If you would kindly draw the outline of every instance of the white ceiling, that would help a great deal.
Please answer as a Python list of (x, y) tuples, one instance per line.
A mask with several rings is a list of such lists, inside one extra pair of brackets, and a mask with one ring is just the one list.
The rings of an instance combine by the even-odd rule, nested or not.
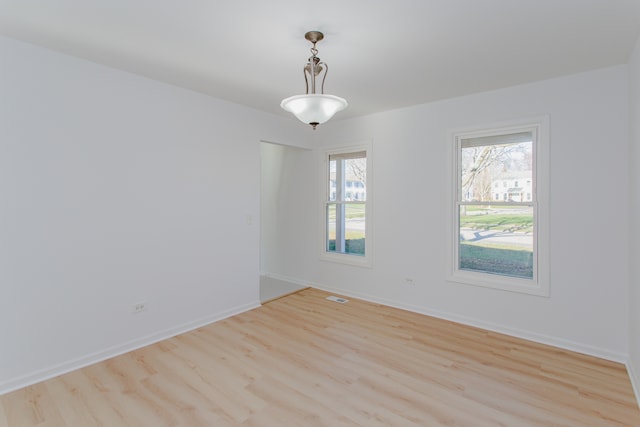
[(302, 68), (310, 54), (310, 44), (303, 37), (307, 29), (325, 32), (325, 40), (318, 44), (319, 56), (331, 66), (324, 91), (346, 98), (351, 106), (336, 117), (351, 117), (625, 63), (640, 33), (640, 0), (326, 0), (313, 3), (297, 0), (0, 0), (0, 34), (26, 41), (117, 68), (284, 116), (289, 115), (278, 108), (281, 99), (305, 91)]

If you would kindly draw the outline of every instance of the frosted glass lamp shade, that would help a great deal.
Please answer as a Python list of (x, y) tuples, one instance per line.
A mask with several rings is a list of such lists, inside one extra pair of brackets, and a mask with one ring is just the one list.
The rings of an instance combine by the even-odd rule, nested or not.
[(334, 114), (349, 106), (345, 99), (333, 95), (321, 94), (307, 94), (294, 96), (284, 99), (281, 103), (281, 107), (285, 110), (292, 113), (301, 121), (311, 125), (315, 128), (316, 125), (324, 123), (334, 116)]

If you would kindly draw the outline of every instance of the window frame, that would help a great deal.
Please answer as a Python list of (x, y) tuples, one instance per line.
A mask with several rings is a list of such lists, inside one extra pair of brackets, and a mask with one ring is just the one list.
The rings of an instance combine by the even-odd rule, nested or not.
[[(344, 147), (327, 148), (322, 151), (321, 162), (322, 171), (321, 192), (321, 201), (320, 206), (321, 212), (320, 219), (321, 223), (320, 254), (320, 260), (362, 267), (372, 268), (373, 262), (373, 223), (372, 218), (373, 192), (372, 143)], [(336, 155), (353, 153), (365, 151), (366, 161), (366, 201), (358, 200), (349, 201), (346, 203), (355, 204), (362, 204), (365, 208), (365, 254), (361, 255), (335, 252), (331, 252), (327, 250), (327, 206), (337, 202), (330, 200), (330, 186), (329, 155)], [(336, 196), (340, 193), (336, 190)]]
[[(447, 239), (449, 243), (447, 270), (447, 281), (458, 283), (545, 297), (549, 297), (549, 232), (548, 197), (549, 133), (549, 120), (547, 116), (528, 119), (454, 130), (450, 132), (450, 137), (447, 141), (451, 180), (449, 180), (451, 187), (449, 192)], [(468, 138), (504, 135), (532, 131), (534, 136), (533, 146), (532, 199), (519, 203), (533, 206), (534, 224), (533, 238), (534, 270), (532, 279), (507, 276), (479, 271), (463, 270), (459, 268), (459, 210), (462, 203), (460, 195), (461, 163), (461, 141)], [(500, 200), (500, 204), (511, 204)]]

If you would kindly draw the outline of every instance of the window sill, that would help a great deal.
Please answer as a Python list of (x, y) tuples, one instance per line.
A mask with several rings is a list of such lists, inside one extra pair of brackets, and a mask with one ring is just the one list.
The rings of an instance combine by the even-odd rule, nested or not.
[(368, 268), (372, 268), (371, 256), (364, 256), (344, 254), (339, 253), (327, 252), (322, 252), (320, 256), (321, 261), (331, 262), (355, 266)]
[(458, 270), (452, 274), (446, 279), (450, 282), (454, 282), (464, 284), (500, 290), (525, 294), (543, 297), (549, 297), (549, 288), (540, 283), (530, 280), (513, 277), (495, 275), (476, 272), (468, 272)]

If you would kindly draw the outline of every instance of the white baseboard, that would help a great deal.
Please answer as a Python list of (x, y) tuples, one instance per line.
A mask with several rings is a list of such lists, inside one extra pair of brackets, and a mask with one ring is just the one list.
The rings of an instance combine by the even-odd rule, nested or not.
[(627, 370), (635, 395), (638, 406), (640, 409), (640, 377), (637, 376), (637, 372), (633, 368), (633, 366), (630, 361), (627, 361), (626, 366)]
[(600, 348), (555, 337), (519, 329), (511, 327), (455, 314), (432, 309), (425, 307), (420, 307), (359, 293), (349, 292), (342, 289), (333, 288), (312, 282), (310, 286), (322, 290), (383, 305), (430, 316), (507, 335), (580, 353), (624, 364), (626, 363), (628, 355)]
[(5, 381), (0, 383), (0, 395), (8, 393), (25, 387), (111, 358), (158, 342), (207, 325), (261, 306), (258, 300), (244, 305), (239, 306), (189, 322), (133, 340), (72, 360)]
[(295, 284), (300, 286), (307, 287), (311, 286), (308, 281), (306, 281), (301, 279), (293, 278), (275, 273), (261, 273), (261, 276), (263, 276), (283, 281)]

